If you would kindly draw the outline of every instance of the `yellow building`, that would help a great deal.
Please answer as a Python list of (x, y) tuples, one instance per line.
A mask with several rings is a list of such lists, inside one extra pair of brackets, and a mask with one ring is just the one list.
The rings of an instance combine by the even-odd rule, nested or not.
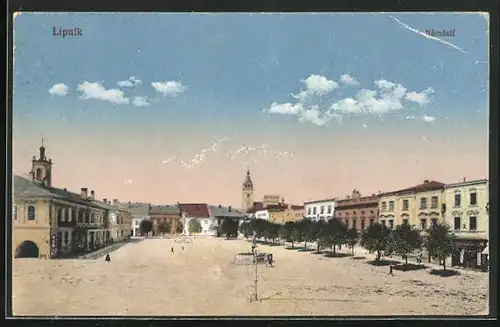
[(269, 221), (276, 223), (283, 224), (287, 222), (291, 222), (300, 221), (304, 216), (304, 206), (289, 205), (291, 204), (286, 205), (280, 204), (282, 205), (270, 206), (266, 207), (269, 213)]
[(417, 228), (424, 230), (431, 226), (432, 223), (443, 222), (443, 196), (444, 184), (439, 182), (426, 180), (424, 183), (401, 190), (380, 194), (379, 205), (379, 222), (393, 228), (396, 225), (405, 223)]
[(65, 189), (59, 189), (52, 186), (52, 161), (45, 156), (45, 149), (42, 143), (39, 159), (33, 156), (31, 177), (13, 176), (13, 237), (12, 242), (13, 257), (31, 257), (54, 258), (81, 251), (85, 252), (104, 246), (106, 234), (105, 229), (106, 209), (94, 202), (94, 190), (88, 196), (86, 188), (82, 188), (80, 194), (70, 192)]
[(452, 266), (459, 265), (472, 268), (476, 268), (487, 263), (481, 256), (486, 248), (489, 240), (489, 214), (488, 210), (489, 200), (489, 184), (487, 179), (482, 180), (466, 181), (459, 183), (449, 184), (445, 186), (445, 195), (446, 209), (444, 220), (454, 232), (457, 238), (457, 251), (452, 257)]

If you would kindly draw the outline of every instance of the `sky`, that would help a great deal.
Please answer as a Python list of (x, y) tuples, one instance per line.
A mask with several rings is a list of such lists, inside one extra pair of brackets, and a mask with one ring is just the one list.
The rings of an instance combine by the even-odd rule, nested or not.
[[(290, 203), (344, 196), (356, 188), (364, 195), (404, 188), (429, 180), (449, 183), (488, 177), (488, 77), (489, 19), (486, 14), (435, 13), (210, 14), (96, 13), (23, 13), (14, 19), (13, 125), (13, 173), (24, 175), (31, 171), (31, 157), (37, 154), (43, 137), (48, 156), (53, 162), (53, 186), (78, 191), (84, 187), (95, 191), (96, 197), (161, 204), (192, 202), (241, 206), (241, 190), (246, 171), (250, 170), (255, 190), (254, 201), (261, 200), (264, 194), (278, 194)], [(62, 30), (76, 29), (82, 34), (62, 37)], [(425, 34), (432, 29), (451, 32), (443, 36)]]

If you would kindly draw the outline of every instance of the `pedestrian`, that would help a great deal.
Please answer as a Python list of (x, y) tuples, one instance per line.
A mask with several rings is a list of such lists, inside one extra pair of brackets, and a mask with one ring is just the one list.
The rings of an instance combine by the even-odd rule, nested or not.
[(393, 265), (391, 264), (390, 266), (389, 275), (394, 276), (393, 271)]
[(171, 250), (171, 252), (174, 253), (174, 247), (172, 245)]
[(111, 260), (109, 254), (110, 253), (106, 253), (105, 261), (108, 262), (112, 261)]
[(184, 251), (184, 246), (182, 246), (182, 250)]
[(267, 265), (265, 266), (272, 267), (273, 267), (273, 258), (272, 254), (268, 254), (267, 257)]

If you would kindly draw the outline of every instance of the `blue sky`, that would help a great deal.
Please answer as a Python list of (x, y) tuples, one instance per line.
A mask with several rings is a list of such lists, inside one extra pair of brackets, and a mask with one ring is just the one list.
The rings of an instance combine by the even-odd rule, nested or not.
[[(368, 128), (373, 134), (365, 137), (375, 138), (397, 132), (412, 133), (423, 139), (436, 135), (451, 137), (449, 131), (460, 130), (464, 133), (480, 132), (484, 140), (487, 121), (488, 97), (488, 18), (480, 14), (407, 13), (385, 14), (154, 14), (25, 13), (15, 18), (14, 27), (15, 58), (14, 69), (14, 137), (22, 144), (22, 138), (38, 138), (41, 133), (53, 138), (62, 137), (78, 142), (77, 131), (94, 131), (102, 136), (112, 130), (113, 137), (124, 140), (132, 135), (154, 138), (171, 137), (167, 130), (184, 131), (198, 135), (198, 140), (227, 135), (245, 138), (273, 138), (275, 143), (292, 145), (301, 142), (346, 138), (354, 131), (361, 132)], [(426, 29), (455, 30), (455, 37), (441, 37), (443, 42), (415, 33)], [(52, 27), (81, 28), (84, 36), (60, 38), (52, 35)], [(142, 81), (133, 87), (119, 87), (118, 82), (131, 78)], [(49, 90), (56, 84), (65, 84), (67, 92), (50, 94)], [(163, 94), (151, 83), (168, 83), (174, 83)], [(134, 97), (141, 97), (149, 106), (134, 106)], [(110, 99), (90, 99), (102, 90)], [(342, 75), (356, 82), (342, 83)], [(113, 104), (124, 97), (129, 103)], [(324, 114), (316, 120), (314, 110)], [(324, 117), (325, 110), (332, 114)], [(397, 97), (398, 86), (402, 93)]]

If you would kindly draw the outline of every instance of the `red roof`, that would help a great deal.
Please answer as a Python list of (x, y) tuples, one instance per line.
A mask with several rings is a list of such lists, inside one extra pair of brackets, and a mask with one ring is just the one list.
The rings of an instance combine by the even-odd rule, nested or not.
[(206, 217), (210, 217), (209, 209), (208, 208), (207, 204), (199, 203), (186, 203), (184, 204), (180, 203), (179, 206), (180, 210), (190, 217), (200, 217), (204, 218)]
[(445, 184), (440, 182), (434, 181), (433, 180), (429, 181), (425, 180), (424, 183), (413, 186), (412, 187), (399, 190), (382, 194), (380, 195), (387, 195), (409, 193), (423, 192), (425, 191), (436, 190), (444, 188)]
[(256, 211), (264, 209), (264, 203), (262, 202), (254, 202), (252, 207), (247, 210), (247, 213), (255, 213)]

